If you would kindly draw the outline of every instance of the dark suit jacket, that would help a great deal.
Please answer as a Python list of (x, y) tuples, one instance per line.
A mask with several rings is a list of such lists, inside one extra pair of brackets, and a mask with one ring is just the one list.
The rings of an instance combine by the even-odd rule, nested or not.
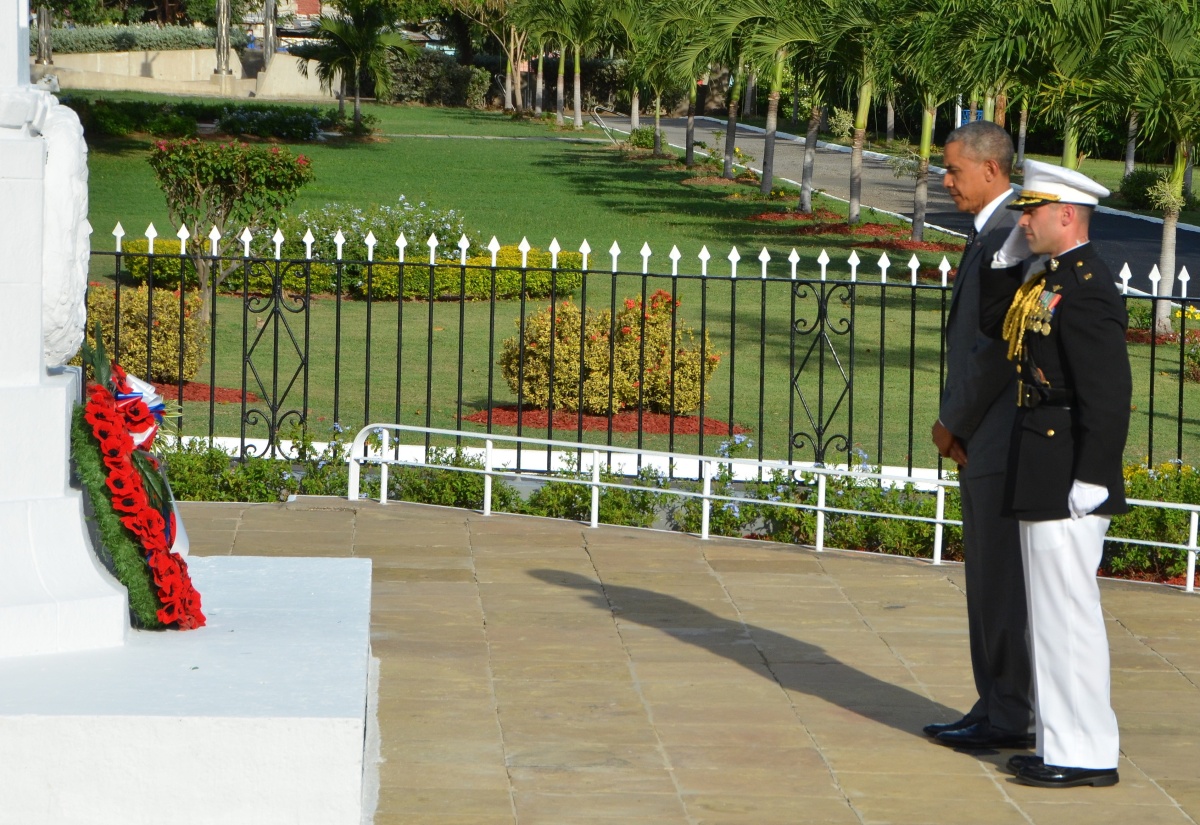
[(964, 252), (954, 283), (946, 330), (947, 372), (939, 412), (941, 423), (964, 443), (969, 458), (963, 475), (974, 477), (1004, 472), (1015, 411), (1015, 371), (1006, 358), (1006, 345), (982, 334), (979, 321), (980, 269), (989, 267), (994, 251), (1002, 246), (1019, 214), (1004, 207), (1015, 195), (1010, 195), (992, 214), (975, 240)]
[[(1022, 520), (1037, 521), (1069, 518), (1068, 497), (1073, 480), (1106, 486), (1110, 497), (1094, 512), (1103, 516), (1126, 512), (1122, 467), (1130, 416), (1131, 374), (1125, 340), (1127, 313), (1109, 269), (1088, 243), (1047, 262), (1044, 285), (1047, 292), (1061, 296), (1052, 314), (1046, 334), (1029, 330), (1025, 334), (1026, 355), (1021, 366), (1023, 376), (1030, 375), (1034, 367), (1041, 370), (1049, 387), (1074, 393), (1067, 406), (1046, 404), (1018, 410), (1011, 446), (1006, 510)], [(981, 309), (984, 332), (999, 338), (1008, 307), (1023, 279), (1021, 267), (994, 271), (984, 279)]]

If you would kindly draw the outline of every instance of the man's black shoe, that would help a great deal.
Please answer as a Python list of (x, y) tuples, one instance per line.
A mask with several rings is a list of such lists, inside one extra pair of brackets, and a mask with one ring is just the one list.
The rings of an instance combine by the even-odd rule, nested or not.
[(1006, 765), (1007, 771), (1014, 775), (1019, 774), (1020, 770), (1027, 766), (1038, 765), (1042, 765), (1044, 761), (1042, 756), (1023, 754), (1018, 754), (1009, 758)]
[(961, 730), (977, 723), (966, 716), (956, 721), (947, 723), (934, 723), (924, 726), (922, 730), (928, 737), (936, 737), (943, 732)]
[(1089, 785), (1099, 787), (1115, 785), (1119, 780), (1117, 768), (1105, 769), (1092, 769), (1056, 766), (1042, 763), (1043, 764), (1029, 764), (1021, 768), (1016, 777), (1018, 782), (1032, 786), (1050, 788), (1065, 788)]
[(994, 728), (988, 722), (981, 722), (961, 729), (943, 732), (934, 737), (934, 741), (949, 747), (971, 749), (1026, 748), (1033, 745), (1035, 738), (1033, 734), (1004, 731)]

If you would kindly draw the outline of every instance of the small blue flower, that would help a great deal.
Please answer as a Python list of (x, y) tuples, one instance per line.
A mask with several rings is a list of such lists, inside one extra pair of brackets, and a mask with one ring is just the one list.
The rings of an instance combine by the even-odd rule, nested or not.
[(332, 428), (334, 432), (340, 434), (345, 432), (345, 428), (338, 422), (333, 422)]

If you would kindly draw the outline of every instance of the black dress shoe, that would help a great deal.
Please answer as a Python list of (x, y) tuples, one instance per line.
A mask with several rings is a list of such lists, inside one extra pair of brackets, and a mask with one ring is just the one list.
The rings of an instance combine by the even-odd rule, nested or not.
[(968, 717), (964, 717), (956, 721), (948, 723), (934, 723), (924, 726), (922, 730), (928, 737), (935, 737), (944, 732), (961, 730), (977, 723)]
[(1021, 768), (1017, 774), (1017, 781), (1032, 786), (1050, 788), (1066, 788), (1087, 785), (1099, 787), (1115, 785), (1119, 780), (1117, 768), (1105, 769), (1093, 769), (1065, 767), (1040, 763), (1038, 764), (1028, 764)]
[(961, 729), (943, 732), (934, 737), (934, 741), (949, 747), (971, 749), (1027, 748), (1034, 744), (1034, 735), (1026, 733), (1017, 733), (996, 729), (986, 722), (981, 722)]
[(1006, 768), (1008, 772), (1014, 775), (1019, 774), (1020, 770), (1027, 766), (1038, 765), (1042, 765), (1044, 761), (1042, 756), (1023, 754), (1018, 754), (1013, 756), (1007, 761)]

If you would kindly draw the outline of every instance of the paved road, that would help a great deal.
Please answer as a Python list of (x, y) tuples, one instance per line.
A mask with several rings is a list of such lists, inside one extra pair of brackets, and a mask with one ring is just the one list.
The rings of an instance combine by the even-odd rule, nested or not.
[[(1122, 214), (1097, 214), (1093, 220), (1092, 239), (1116, 275), (1123, 262), (1128, 262), (1133, 273), (1131, 286), (1149, 292), (1150, 288), (1147, 276), (1158, 260), (1161, 237), (1161, 224)], [(897, 179), (885, 160), (864, 157), (863, 188), (863, 205), (912, 216), (914, 183), (908, 179)], [(814, 186), (844, 200), (849, 196), (850, 156), (848, 152), (819, 148), (814, 169)], [(940, 185), (940, 178), (931, 179), (927, 223), (964, 233), (969, 229), (969, 217), (956, 210), (952, 201)], [(802, 138), (788, 138), (777, 141), (775, 161), (777, 176), (798, 182), (802, 175), (804, 143)], [(1200, 273), (1200, 233), (1180, 229), (1177, 242), (1177, 267), (1187, 266), (1189, 273)], [(754, 159), (757, 169), (763, 156), (764, 135), (739, 126), (737, 144)], [(677, 146), (684, 146), (686, 121), (680, 118), (662, 120), (667, 141)], [(712, 132), (719, 129), (724, 133), (724, 121), (705, 119), (697, 122), (697, 139), (713, 144)], [(629, 129), (629, 118), (605, 117), (605, 123), (625, 131)]]

